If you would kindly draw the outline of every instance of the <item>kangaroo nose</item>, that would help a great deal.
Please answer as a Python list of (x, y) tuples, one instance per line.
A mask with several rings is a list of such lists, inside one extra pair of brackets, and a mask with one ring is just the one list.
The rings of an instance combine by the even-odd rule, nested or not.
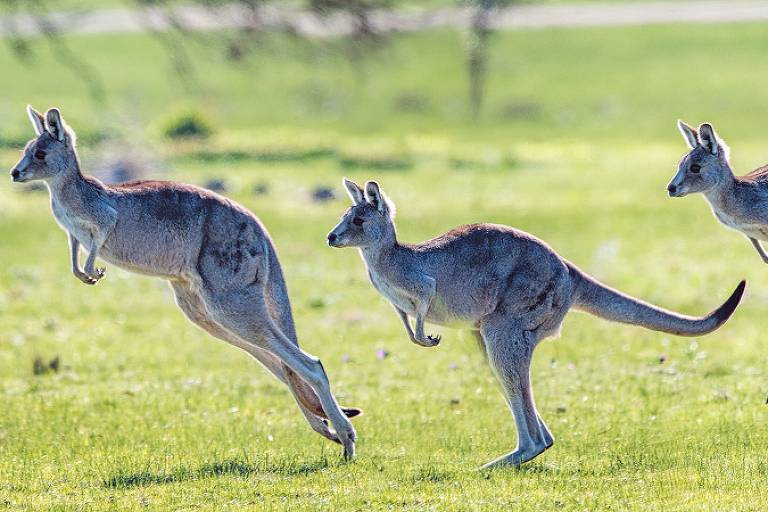
[(677, 188), (674, 184), (670, 184), (667, 188), (669, 194), (673, 194), (675, 193)]
[(333, 243), (337, 238), (337, 235), (334, 233), (330, 233), (327, 238), (329, 243)]
[(21, 172), (17, 169), (13, 169), (11, 173), (12, 178), (14, 178), (15, 179), (19, 177), (20, 173)]

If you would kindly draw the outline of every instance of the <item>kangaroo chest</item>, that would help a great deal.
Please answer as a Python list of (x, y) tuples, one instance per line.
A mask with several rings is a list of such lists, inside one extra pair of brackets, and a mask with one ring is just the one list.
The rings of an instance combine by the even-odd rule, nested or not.
[(739, 217), (717, 209), (712, 208), (716, 217), (723, 225), (743, 233), (748, 236), (763, 241), (768, 241), (768, 226), (748, 222)]
[(86, 245), (90, 242), (92, 235), (90, 230), (86, 222), (75, 215), (59, 201), (55, 197), (51, 197), (51, 203), (52, 211), (55, 219), (62, 228), (77, 239), (82, 244)]
[(391, 303), (399, 309), (410, 315), (415, 315), (415, 308), (413, 302), (403, 292), (399, 290), (375, 272), (369, 269), (368, 272), (369, 277), (375, 289)]

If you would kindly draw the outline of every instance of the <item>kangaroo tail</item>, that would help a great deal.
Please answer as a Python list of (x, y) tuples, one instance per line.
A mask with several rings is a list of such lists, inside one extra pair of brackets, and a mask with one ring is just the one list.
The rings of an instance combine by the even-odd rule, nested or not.
[(578, 271), (579, 282), (576, 288), (576, 297), (574, 307), (605, 319), (617, 322), (638, 325), (654, 330), (682, 336), (693, 336), (707, 334), (717, 329), (727, 321), (739, 304), (746, 287), (746, 281), (742, 280), (728, 299), (719, 307), (703, 317), (694, 317), (681, 314), (658, 307), (629, 296), (609, 287)]

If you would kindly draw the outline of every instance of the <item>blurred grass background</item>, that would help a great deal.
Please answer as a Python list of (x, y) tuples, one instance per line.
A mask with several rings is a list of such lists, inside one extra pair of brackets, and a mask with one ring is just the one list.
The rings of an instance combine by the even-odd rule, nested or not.
[[(104, 103), (94, 104), (72, 71), (56, 63), (41, 40), (33, 61), (21, 62), (1, 46), (0, 161), (10, 170), (31, 130), (23, 108), (28, 102), (41, 109), (56, 105), (80, 135), (85, 170), (99, 168), (108, 154), (127, 153), (154, 164), (143, 174), (199, 184), (222, 183), (225, 192), (258, 214), (274, 237), (286, 273), (302, 346), (322, 358), (340, 402), (367, 410), (356, 423), (360, 440), (358, 462), (342, 465), (337, 448), (308, 430), (285, 389), (242, 353), (194, 329), (179, 313), (165, 284), (108, 267), (108, 279), (91, 289), (70, 276), (65, 235), (53, 222), (46, 193), (7, 184), (0, 188), (0, 405), (0, 506), (12, 510), (372, 509), (455, 510), (513, 507), (534, 510), (763, 510), (766, 503), (765, 358), (762, 344), (768, 284), (764, 267), (745, 238), (718, 225), (701, 197), (668, 200), (664, 189), (685, 149), (674, 121), (711, 122), (732, 147), (734, 169), (740, 174), (765, 162), (765, 25), (741, 24), (531, 30), (495, 33), (490, 46), (487, 97), (479, 118), (472, 120), (467, 107), (463, 33), (440, 31), (398, 35), (362, 61), (350, 61), (340, 42), (266, 35), (238, 66), (229, 65), (208, 44), (188, 42), (195, 80), (179, 81), (161, 44), (149, 35), (68, 36), (68, 45), (100, 71), (108, 94)], [(340, 177), (377, 180), (398, 205), (398, 234), (403, 241), (424, 240), (462, 223), (485, 221), (509, 224), (536, 234), (577, 265), (624, 291), (687, 314), (702, 314), (722, 301), (742, 277), (751, 281), (745, 302), (725, 328), (702, 339), (681, 339), (577, 315), (568, 316), (560, 339), (541, 344), (532, 371), (537, 402), (557, 440), (554, 448), (520, 471), (474, 473), (475, 467), (515, 447), (514, 425), (492, 376), (470, 337), (444, 328), (441, 347), (429, 351), (409, 343), (392, 308), (372, 289), (356, 251), (326, 248), (323, 239), (347, 204)], [(214, 132), (204, 140), (170, 141), (162, 132), (182, 112), (192, 112), (209, 122)], [(34, 375), (33, 360), (60, 357), (60, 371)], [(312, 199), (326, 189), (336, 194), (329, 202)]]

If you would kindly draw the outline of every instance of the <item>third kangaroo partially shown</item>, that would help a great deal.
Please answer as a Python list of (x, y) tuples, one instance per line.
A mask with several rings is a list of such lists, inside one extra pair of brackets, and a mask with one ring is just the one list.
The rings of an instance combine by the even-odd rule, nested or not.
[(679, 197), (698, 192), (702, 193), (710, 204), (715, 216), (721, 223), (746, 235), (764, 262), (768, 264), (768, 255), (762, 246), (760, 241), (768, 241), (768, 165), (759, 168), (743, 176), (735, 176), (730, 166), (728, 147), (717, 135), (711, 124), (707, 123), (701, 124), (698, 130), (679, 120), (677, 125), (691, 150), (680, 161), (677, 172), (667, 187), (670, 197)]
[[(491, 462), (485, 466), (519, 465), (534, 458), (552, 445), (555, 440), (534, 405), (529, 369), (534, 349), (541, 340), (556, 334), (567, 312), (573, 307), (612, 321), (638, 325), (655, 330), (683, 336), (703, 335), (717, 329), (729, 318), (740, 302), (747, 283), (743, 280), (724, 304), (705, 317), (690, 317), (660, 308), (626, 295), (600, 283), (554, 252), (547, 244), (531, 235), (503, 225), (476, 224), (459, 227), (435, 238), (418, 244), (405, 244), (398, 241), (394, 221), (394, 206), (373, 181), (366, 183), (365, 190), (345, 178), (344, 183), (353, 203), (327, 238), (332, 247), (358, 247), (374, 287), (391, 302), (401, 318), (410, 339), (419, 345), (436, 346), (441, 337), (424, 335), (424, 322), (466, 328), (482, 338), (491, 365), (500, 381), (517, 426), (518, 444), (514, 451)], [(411, 328), (410, 317), (415, 318), (415, 329)]]

